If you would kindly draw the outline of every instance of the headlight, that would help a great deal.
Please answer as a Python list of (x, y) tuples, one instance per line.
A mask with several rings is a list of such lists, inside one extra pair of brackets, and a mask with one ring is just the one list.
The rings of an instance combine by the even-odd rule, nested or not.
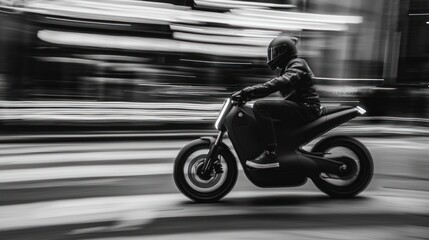
[(220, 124), (226, 113), (226, 112), (230, 105), (231, 101), (229, 98), (226, 100), (225, 100), (222, 107), (219, 115), (215, 123), (215, 127), (218, 131), (219, 130)]

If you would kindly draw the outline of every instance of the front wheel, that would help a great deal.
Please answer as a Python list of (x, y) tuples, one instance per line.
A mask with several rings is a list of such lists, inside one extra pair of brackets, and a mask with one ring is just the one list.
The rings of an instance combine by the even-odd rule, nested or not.
[(197, 202), (214, 202), (219, 200), (229, 193), (235, 185), (238, 175), (238, 170), (235, 158), (225, 145), (220, 145), (217, 158), (224, 172), (218, 173), (213, 169), (210, 176), (202, 176), (198, 173), (206, 158), (210, 148), (210, 143), (206, 140), (198, 139), (185, 146), (179, 153), (175, 160), (173, 173), (175, 184), (182, 193), (189, 198)]
[(339, 198), (351, 198), (357, 195), (365, 189), (369, 184), (373, 175), (373, 160), (367, 148), (360, 142), (354, 138), (343, 136), (335, 136), (333, 137), (329, 137), (320, 141), (313, 147), (312, 152), (323, 153), (324, 158), (333, 158), (337, 159), (346, 158), (354, 164), (353, 171), (349, 176), (343, 178), (325, 173), (322, 172), (317, 176), (312, 179), (318, 189), (332, 197)]

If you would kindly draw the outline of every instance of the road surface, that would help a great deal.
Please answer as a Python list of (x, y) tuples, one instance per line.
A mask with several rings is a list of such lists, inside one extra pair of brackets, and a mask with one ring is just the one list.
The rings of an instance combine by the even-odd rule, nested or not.
[(215, 204), (195, 204), (179, 193), (172, 180), (172, 163), (177, 151), (190, 140), (140, 140), (132, 141), (118, 140), (93, 142), (1, 143), (0, 148), (0, 239), (201, 239), (205, 238), (240, 239), (286, 239), (428, 239), (429, 231), (428, 140), (424, 137), (384, 137), (380, 138), (359, 138), (369, 147), (375, 162), (375, 177), (369, 188), (356, 199), (348, 200), (333, 200), (319, 192), (310, 181), (303, 187), (284, 189), (260, 189), (254, 186), (240, 173), (238, 183), (232, 192), (220, 202)]

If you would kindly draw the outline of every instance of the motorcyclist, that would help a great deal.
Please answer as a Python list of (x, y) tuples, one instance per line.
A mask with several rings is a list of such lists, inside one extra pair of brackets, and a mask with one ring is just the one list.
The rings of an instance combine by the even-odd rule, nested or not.
[(279, 163), (276, 158), (277, 144), (273, 120), (279, 120), (291, 126), (298, 126), (315, 120), (320, 114), (320, 103), (319, 96), (315, 90), (314, 85), (314, 76), (306, 61), (298, 56), (296, 45), (299, 40), (296, 38), (284, 36), (280, 36), (272, 40), (268, 47), (267, 64), (272, 71), (277, 69), (281, 70), (278, 76), (264, 83), (248, 87), (234, 94), (232, 98), (248, 101), (253, 99), (262, 98), (275, 92), (279, 91), (285, 99), (273, 100), (259, 100), (254, 103), (253, 109), (258, 125), (260, 136), (264, 145), (264, 151), (254, 159), (250, 159), (246, 161), (246, 165), (250, 167), (259, 169), (279, 167)]

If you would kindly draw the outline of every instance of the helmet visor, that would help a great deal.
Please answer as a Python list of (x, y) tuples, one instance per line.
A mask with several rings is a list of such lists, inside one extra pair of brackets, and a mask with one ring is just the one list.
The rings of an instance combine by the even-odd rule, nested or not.
[(267, 59), (268, 62), (273, 61), (271, 60), (275, 59), (281, 55), (286, 52), (286, 45), (280, 45), (278, 46), (270, 47), (268, 48)]

